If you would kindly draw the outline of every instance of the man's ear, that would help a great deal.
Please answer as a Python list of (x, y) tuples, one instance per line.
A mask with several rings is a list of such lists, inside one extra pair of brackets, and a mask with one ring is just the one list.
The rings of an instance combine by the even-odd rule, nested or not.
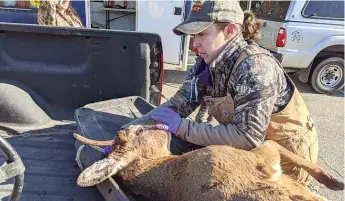
[(237, 33), (237, 29), (235, 24), (228, 24), (230, 25), (226, 26), (225, 30), (227, 38), (228, 39), (232, 39)]

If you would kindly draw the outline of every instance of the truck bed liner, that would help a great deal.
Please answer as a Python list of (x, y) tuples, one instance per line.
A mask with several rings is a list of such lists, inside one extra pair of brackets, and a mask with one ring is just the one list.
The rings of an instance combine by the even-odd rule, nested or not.
[[(117, 133), (120, 127), (146, 114), (152, 110), (155, 107), (141, 97), (137, 96), (130, 96), (126, 97), (97, 102), (88, 104), (83, 107), (79, 108), (75, 111), (75, 117), (78, 133), (85, 137), (96, 140), (108, 140), (113, 138)], [(116, 176), (107, 179), (103, 182), (97, 185), (96, 185), (100, 192), (107, 201), (144, 201), (144, 198), (130, 193), (128, 189), (124, 188), (119, 181), (116, 180)], [(83, 149), (85, 155), (84, 159), (81, 159), (81, 163), (84, 168), (88, 167), (97, 161), (103, 158), (103, 154), (101, 154), (97, 151), (89, 146), (85, 146)]]
[[(21, 157), (26, 168), (25, 172), (23, 194), (22, 192), (21, 201), (93, 201), (104, 200), (95, 187), (89, 188), (81, 188), (76, 185), (76, 180), (81, 171), (74, 160), (76, 152), (74, 146), (75, 140), (72, 135), (75, 130), (75, 124), (70, 124), (57, 129), (56, 127), (35, 131), (26, 132), (18, 136), (12, 135), (13, 137), (8, 138), (9, 143), (13, 146)], [(12, 189), (11, 181), (8, 183), (0, 183), (0, 200), (7, 200), (7, 196), (11, 193)], [(4, 162), (4, 156), (0, 153), (0, 162)], [(4, 132), (0, 132), (0, 134), (5, 134)]]

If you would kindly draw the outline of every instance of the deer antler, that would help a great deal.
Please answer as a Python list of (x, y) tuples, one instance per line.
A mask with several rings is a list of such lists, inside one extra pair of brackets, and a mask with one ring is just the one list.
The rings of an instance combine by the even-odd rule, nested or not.
[(96, 140), (92, 140), (84, 137), (78, 134), (74, 133), (73, 134), (74, 138), (75, 138), (81, 142), (82, 142), (89, 145), (98, 146), (108, 146), (113, 144), (114, 142), (114, 140), (100, 141)]

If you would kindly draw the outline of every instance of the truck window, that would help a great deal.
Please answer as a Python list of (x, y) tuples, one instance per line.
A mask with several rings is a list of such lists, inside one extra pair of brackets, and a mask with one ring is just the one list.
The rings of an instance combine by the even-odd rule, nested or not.
[(268, 20), (277, 21), (283, 21), (285, 18), (290, 5), (290, 1), (252, 1), (251, 9), (257, 18)]
[(344, 20), (344, 1), (307, 1), (302, 12), (303, 17), (308, 18), (318, 18), (325, 19), (340, 20)]

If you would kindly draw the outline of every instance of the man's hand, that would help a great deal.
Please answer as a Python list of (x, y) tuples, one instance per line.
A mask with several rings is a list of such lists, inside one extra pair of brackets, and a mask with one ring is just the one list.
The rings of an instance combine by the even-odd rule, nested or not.
[(151, 118), (156, 121), (158, 122), (162, 122), (163, 124), (158, 123), (157, 125), (156, 123), (156, 128), (164, 130), (169, 131), (174, 134), (176, 134), (178, 130), (180, 124), (182, 120), (178, 113), (167, 107), (160, 107), (162, 108), (158, 108), (151, 114)]

